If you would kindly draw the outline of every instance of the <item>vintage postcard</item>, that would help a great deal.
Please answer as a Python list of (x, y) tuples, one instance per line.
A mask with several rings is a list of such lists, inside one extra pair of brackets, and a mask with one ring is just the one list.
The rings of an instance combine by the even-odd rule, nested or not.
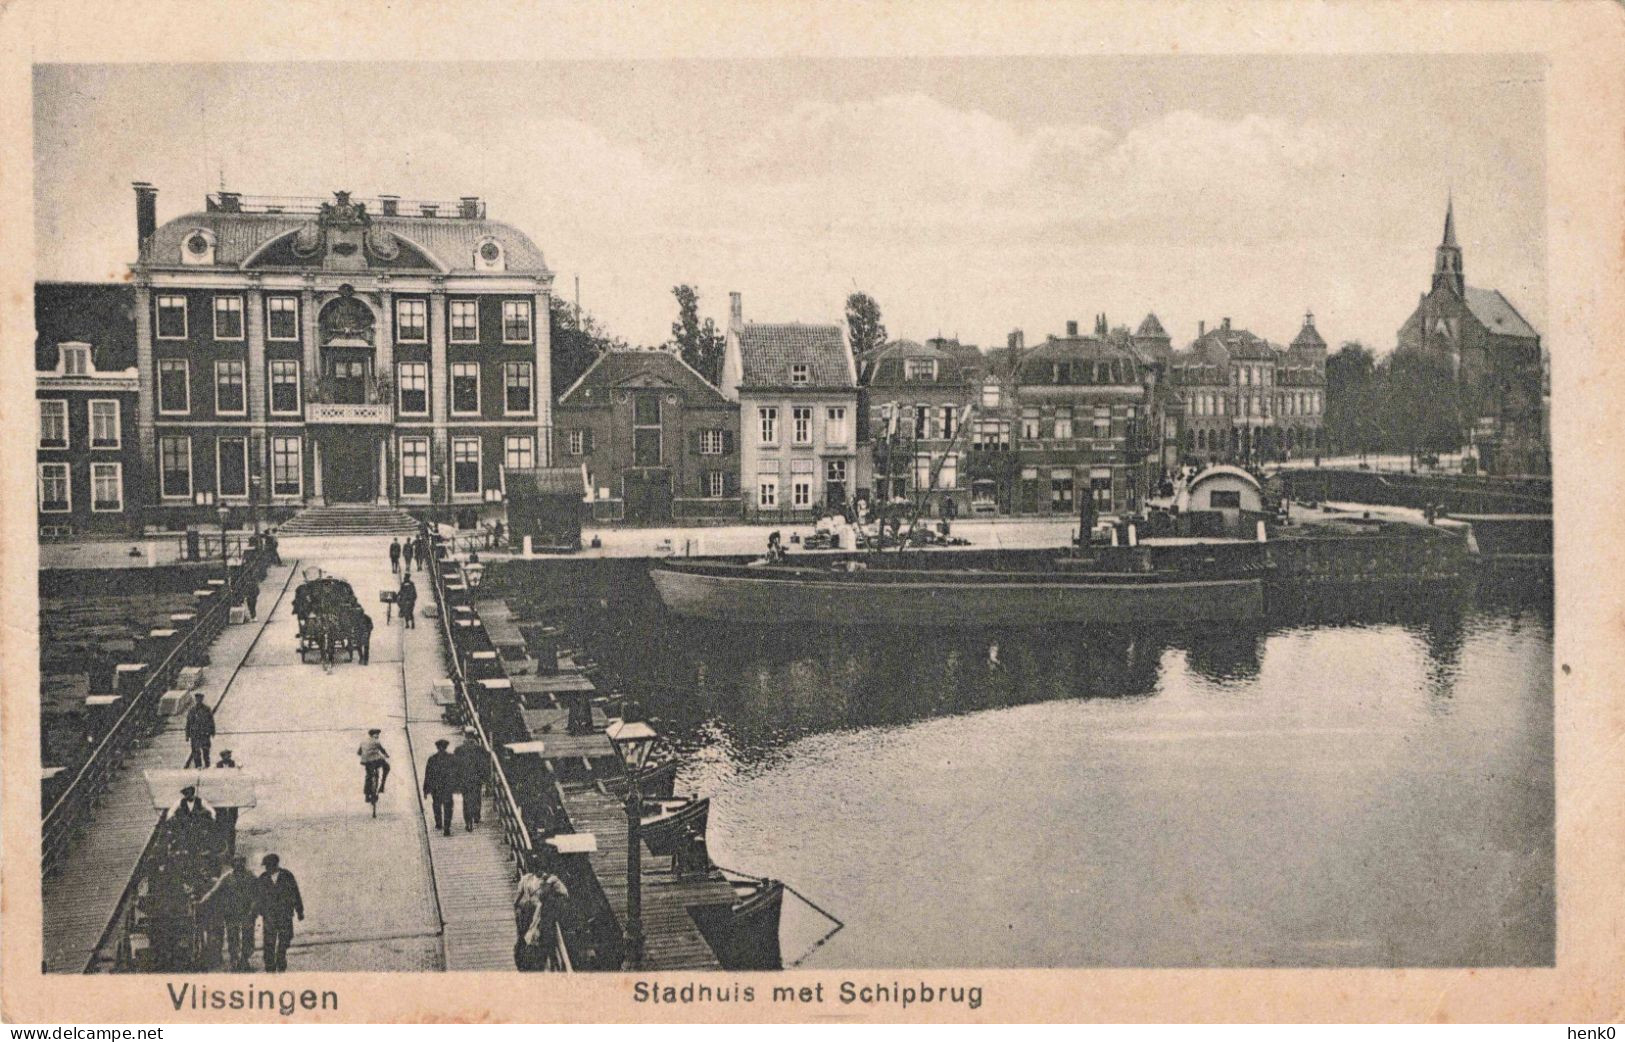
[(4, 8), (5, 273), (4, 1017), (27, 1022), (698, 1020), (1618, 1020), (1625, 1005), (1617, 444), (1625, 190), (1625, 15), (1617, 4), (1180, 4), (174, 5), (20, 2)]

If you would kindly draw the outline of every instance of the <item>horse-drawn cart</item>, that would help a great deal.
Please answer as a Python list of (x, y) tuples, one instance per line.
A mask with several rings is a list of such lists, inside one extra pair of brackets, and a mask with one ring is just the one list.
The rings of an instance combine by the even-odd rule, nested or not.
[(325, 657), (334, 660), (342, 652), (346, 661), (353, 659), (361, 641), (359, 619), (363, 612), (350, 584), (338, 578), (325, 575), (317, 568), (306, 571), (306, 580), (295, 590), (293, 611), (298, 621), (298, 649), (302, 662), (309, 662), (308, 654), (315, 653), (319, 661)]

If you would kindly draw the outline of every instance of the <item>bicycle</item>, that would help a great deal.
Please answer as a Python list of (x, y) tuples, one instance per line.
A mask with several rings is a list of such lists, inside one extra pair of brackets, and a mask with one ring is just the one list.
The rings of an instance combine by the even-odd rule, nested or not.
[(370, 761), (364, 763), (364, 799), (370, 805), (373, 819), (377, 817), (377, 807), (383, 779), (387, 774), (389, 767), (387, 761)]

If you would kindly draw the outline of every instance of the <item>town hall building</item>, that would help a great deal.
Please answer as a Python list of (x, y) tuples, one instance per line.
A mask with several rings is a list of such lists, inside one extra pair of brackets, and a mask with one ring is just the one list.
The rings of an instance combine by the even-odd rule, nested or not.
[(227, 191), (208, 195), (204, 209), (157, 223), (155, 187), (135, 184), (139, 256), (133, 271), (139, 453), (159, 524), (202, 520), (222, 505), (254, 505), (274, 513), (313, 504), (362, 503), (463, 511), (503, 499), (505, 471), (548, 466), (551, 443), (549, 304), (553, 276), (534, 242), (512, 226), (488, 219), (477, 196), (446, 203), (406, 202), (392, 195), (362, 202), (341, 191), (331, 199), (255, 199)]

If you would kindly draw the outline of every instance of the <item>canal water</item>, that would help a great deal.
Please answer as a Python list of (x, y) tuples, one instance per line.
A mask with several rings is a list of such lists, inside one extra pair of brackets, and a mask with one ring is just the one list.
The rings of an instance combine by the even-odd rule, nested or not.
[(825, 923), (794, 898), (786, 898), (784, 957), (809, 967), (1320, 966), (1550, 965), (1554, 957), (1552, 618), (1549, 597), (1442, 597), (1421, 611), (1366, 610), (1220, 630), (1134, 631), (779, 630), (694, 624), (668, 615), (646, 590), (585, 619), (592, 649), (688, 757), (677, 791), (709, 795), (711, 857), (725, 867), (780, 878), (846, 922), (845, 929), (809, 953)]

